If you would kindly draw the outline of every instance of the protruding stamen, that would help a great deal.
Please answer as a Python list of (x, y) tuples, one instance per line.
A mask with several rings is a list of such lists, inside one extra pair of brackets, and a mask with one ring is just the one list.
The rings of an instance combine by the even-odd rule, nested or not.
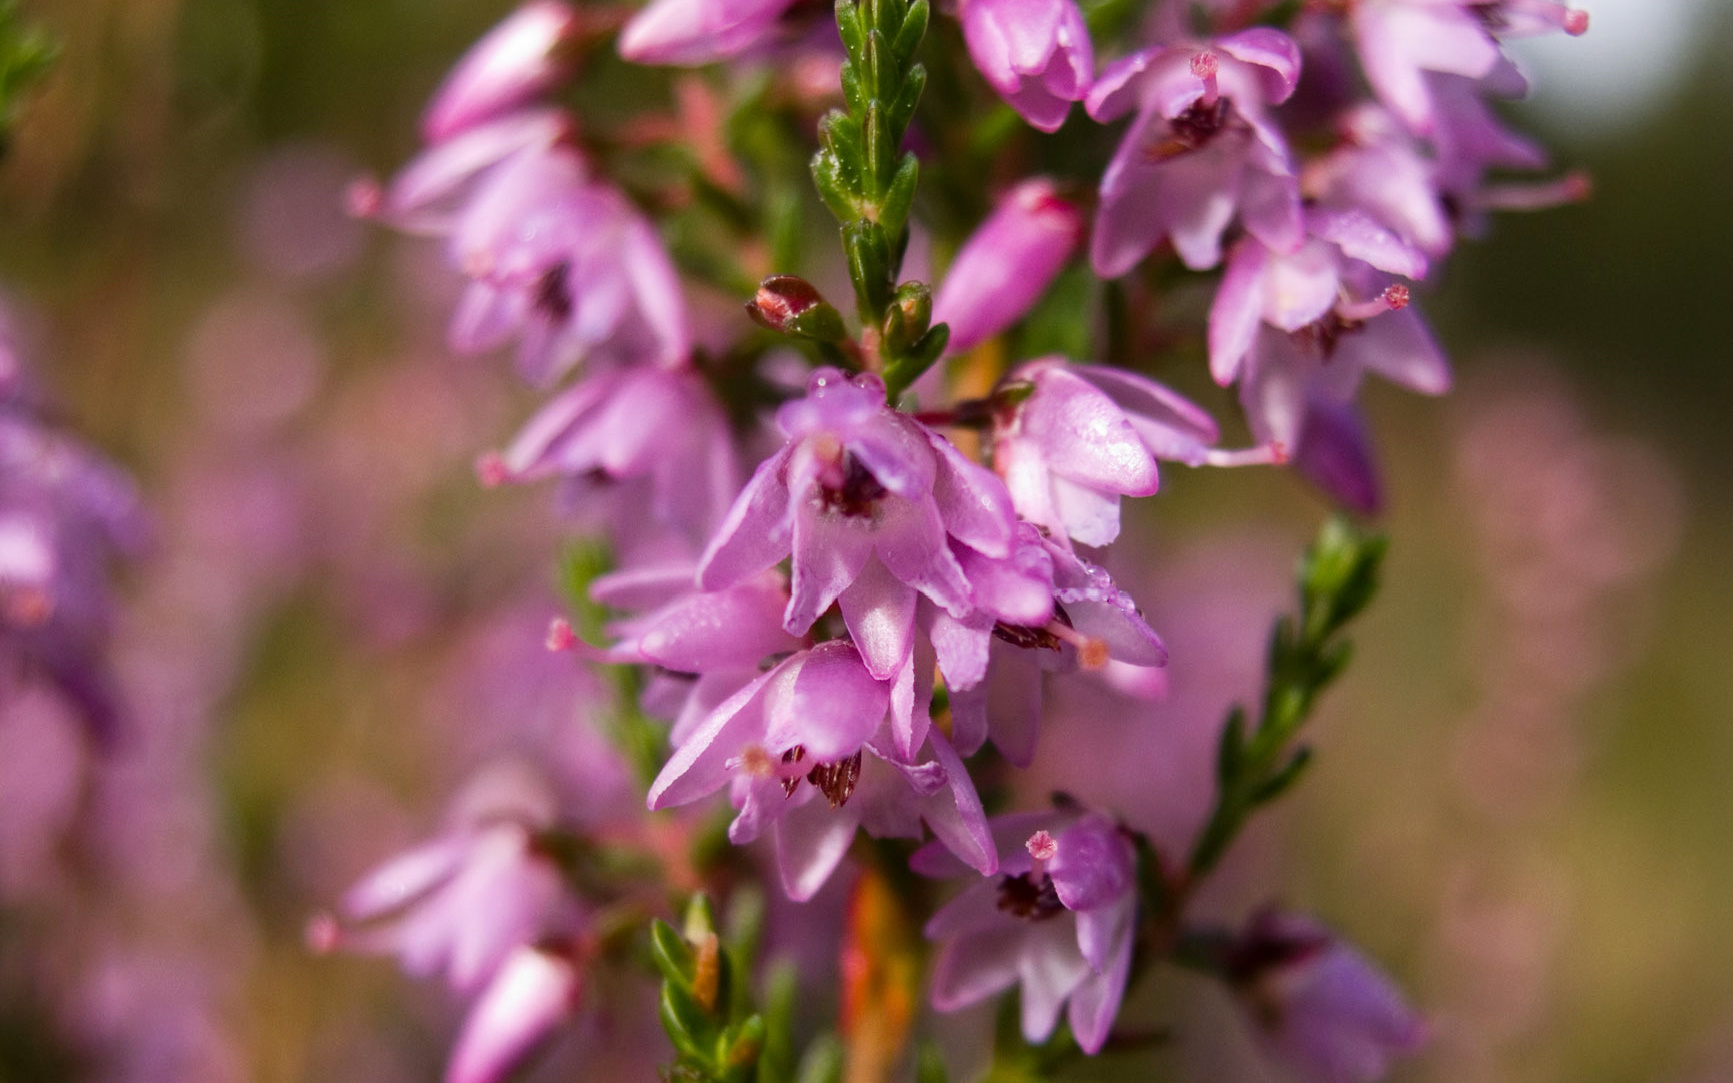
[(1345, 301), (1338, 304), (1335, 311), (1342, 320), (1349, 323), (1360, 323), (1387, 312), (1401, 310), (1411, 303), (1411, 292), (1407, 286), (1396, 284), (1386, 289), (1375, 298), (1359, 302)]
[(511, 479), (511, 470), (498, 452), (485, 452), (477, 457), (475, 464), (475, 472), (479, 482), (484, 488), (491, 489), (498, 487)]
[(341, 938), (341, 931), (339, 923), (335, 916), (328, 912), (316, 913), (308, 922), (303, 933), (303, 939), (309, 951), (317, 955), (327, 955), (336, 949)]
[(1214, 52), (1204, 51), (1193, 56), (1190, 62), (1191, 73), (1204, 83), (1204, 93), (1201, 100), (1205, 106), (1213, 106), (1219, 98), (1219, 87), (1218, 83), (1219, 61)]
[(1032, 834), (1026, 842), (1025, 846), (1032, 858), (1038, 861), (1049, 861), (1057, 854), (1057, 842), (1049, 832), (1043, 829)]
[(579, 638), (569, 622), (564, 618), (557, 617), (551, 620), (545, 642), (549, 652), (561, 653), (575, 650), (579, 643)]
[(1489, 210), (1528, 211), (1549, 209), (1557, 206), (1586, 201), (1593, 193), (1592, 179), (1584, 172), (1573, 172), (1555, 181), (1535, 184), (1513, 184), (1489, 185), (1482, 189), (1472, 201), (1476, 207)]
[(1105, 667), (1110, 658), (1110, 649), (1104, 640), (1082, 634), (1072, 627), (1057, 620), (1052, 620), (1043, 629), (1056, 638), (1071, 645), (1077, 650), (1080, 664), (1087, 670), (1094, 671)]
[(778, 775), (778, 760), (760, 745), (751, 743), (741, 753), (737, 762), (739, 769), (754, 777), (763, 778), (770, 778)]
[(380, 180), (369, 174), (357, 177), (350, 182), (344, 193), (345, 208), (350, 216), (364, 220), (376, 218), (382, 212), (384, 201), (384, 192)]
[(1205, 465), (1219, 467), (1231, 467), (1265, 465), (1284, 465), (1288, 459), (1286, 446), (1277, 440), (1267, 444), (1249, 448), (1228, 450), (1210, 448), (1205, 454)]

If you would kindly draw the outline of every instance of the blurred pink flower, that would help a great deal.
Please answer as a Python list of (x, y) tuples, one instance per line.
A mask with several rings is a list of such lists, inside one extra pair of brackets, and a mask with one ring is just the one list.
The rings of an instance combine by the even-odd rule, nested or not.
[(1094, 73), (1092, 43), (1081, 13), (1073, 0), (961, 0), (959, 14), (970, 55), (984, 79), (1034, 127), (1045, 132), (1056, 131), (1065, 121), (1072, 103), (1085, 99)]
[(1035, 177), (1018, 185), (1002, 198), (991, 215), (963, 245), (949, 269), (933, 303), (933, 321), (950, 327), (949, 351), (963, 352), (1009, 327), (1029, 311), (1069, 260), (1083, 234), (1082, 210), (1058, 196), (1052, 180)]

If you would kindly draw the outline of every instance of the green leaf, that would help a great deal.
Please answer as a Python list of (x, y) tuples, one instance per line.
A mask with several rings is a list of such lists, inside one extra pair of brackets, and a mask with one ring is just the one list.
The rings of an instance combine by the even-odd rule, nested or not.
[(651, 944), (653, 960), (666, 981), (690, 987), (692, 970), (695, 962), (691, 946), (673, 928), (660, 918), (655, 918), (651, 926)]
[(928, 0), (915, 0), (908, 9), (892, 43), (893, 51), (897, 64), (904, 68), (908, 68), (927, 31), (930, 17), (930, 8)]
[(799, 1083), (841, 1083), (846, 1063), (845, 1050), (834, 1034), (827, 1033), (820, 1036), (811, 1043), (802, 1059), (798, 1076)]
[(879, 210), (879, 222), (887, 234), (894, 236), (902, 235), (905, 231), (912, 206), (920, 171), (918, 159), (912, 154), (905, 154), (888, 186)]
[(949, 1083), (948, 1070), (935, 1042), (929, 1039), (921, 1044), (917, 1059), (915, 1078), (916, 1083)]
[(662, 987), (659, 1008), (664, 1028), (678, 1051), (684, 1055), (695, 1056), (705, 1060), (710, 1059), (706, 1047), (715, 1037), (715, 1024), (689, 991), (672, 982), (665, 982)]

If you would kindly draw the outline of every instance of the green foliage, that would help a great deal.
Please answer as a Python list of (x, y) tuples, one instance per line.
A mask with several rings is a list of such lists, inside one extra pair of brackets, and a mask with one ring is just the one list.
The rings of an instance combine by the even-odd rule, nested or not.
[[(613, 687), (614, 703), (607, 722), (610, 736), (646, 785), (659, 773), (666, 751), (666, 736), (662, 728), (643, 714), (639, 705), (642, 676), (638, 667), (627, 665), (598, 666)], [(613, 557), (606, 544), (596, 539), (570, 543), (561, 555), (557, 582), (568, 606), (574, 631), (583, 639), (592, 643), (601, 640), (608, 617), (607, 610), (590, 597), (590, 583), (613, 567)]]
[(846, 108), (829, 112), (819, 123), (820, 148), (810, 163), (813, 179), (825, 204), (839, 220), (859, 316), (882, 362), (888, 400), (894, 402), (943, 352), (949, 329), (930, 326), (930, 297), (924, 284), (898, 282), (920, 166), (913, 154), (899, 150), (927, 82), (926, 71), (913, 60), (926, 32), (930, 12), (928, 0), (842, 0), (836, 5), (838, 28), (848, 54), (841, 77)]
[(1298, 568), (1299, 613), (1279, 618), (1273, 630), (1267, 656), (1267, 685), (1257, 726), (1249, 729), (1247, 711), (1236, 705), (1224, 723), (1217, 755), (1217, 804), (1192, 853), (1188, 867), (1194, 880), (1213, 868), (1251, 814), (1286, 791), (1302, 776), (1312, 757), (1308, 747), (1290, 747), (1312, 711), (1317, 696), (1342, 673), (1350, 657), (1350, 645), (1340, 634), (1367, 606), (1375, 593), (1386, 544), (1382, 537), (1365, 535), (1342, 517), (1326, 522)]
[(769, 1040), (764, 1016), (747, 1012), (734, 974), (740, 965), (717, 931), (715, 915), (708, 898), (699, 893), (690, 900), (681, 932), (659, 919), (653, 920), (650, 939), (651, 957), (663, 978), (660, 1000), (661, 1021), (675, 1048), (677, 1058), (665, 1077), (679, 1083), (752, 1083), (760, 1078), (759, 1059)]
[(37, 28), (22, 25), (15, 0), (0, 0), (0, 154), (5, 152), (25, 94), (44, 76), (58, 55), (58, 45)]

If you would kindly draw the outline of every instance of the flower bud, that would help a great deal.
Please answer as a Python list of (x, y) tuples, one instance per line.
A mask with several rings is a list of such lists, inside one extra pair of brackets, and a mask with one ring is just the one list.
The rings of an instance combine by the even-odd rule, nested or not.
[(1036, 177), (1013, 189), (959, 251), (940, 288), (934, 306), (934, 318), (951, 326), (950, 350), (963, 352), (1006, 329), (1030, 310), (1070, 259), (1084, 231), (1082, 214), (1076, 206), (1058, 197), (1052, 181)]
[(781, 275), (766, 278), (761, 284), (754, 298), (744, 306), (753, 320), (762, 326), (782, 334), (824, 342), (839, 342), (847, 339), (848, 333), (841, 314), (807, 281), (797, 276)]
[(1425, 1040), (1426, 1028), (1390, 980), (1362, 956), (1308, 917), (1266, 910), (1226, 950), (1223, 969), (1255, 1026), (1267, 1053), (1305, 1080), (1381, 1079), (1398, 1057), (1412, 1052)]
[(501, 1083), (537, 1053), (577, 1004), (583, 979), (576, 961), (565, 952), (525, 945), (513, 952), (471, 1007), (446, 1072), (445, 1083)]
[(577, 12), (560, 0), (530, 0), (475, 44), (439, 88), (423, 119), (423, 133), (430, 142), (440, 142), (545, 92), (568, 75), (570, 47), (578, 26)]
[(929, 286), (919, 282), (908, 282), (899, 286), (886, 313), (882, 331), (886, 351), (893, 356), (908, 353), (927, 332), (931, 323), (933, 302)]

